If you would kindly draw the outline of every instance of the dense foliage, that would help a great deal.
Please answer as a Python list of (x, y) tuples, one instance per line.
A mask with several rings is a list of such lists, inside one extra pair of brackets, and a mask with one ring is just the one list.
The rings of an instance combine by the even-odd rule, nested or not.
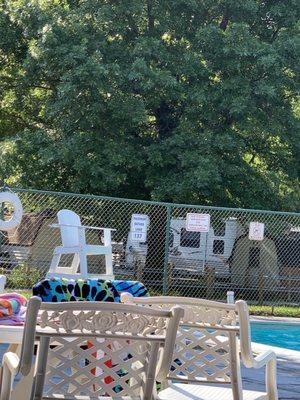
[(300, 0), (10, 0), (0, 0), (0, 138), (1, 150), (0, 177), (13, 185), (28, 187), (180, 202), (295, 210), (300, 199), (299, 178), (300, 142), (299, 112), (300, 46), (299, 26)]

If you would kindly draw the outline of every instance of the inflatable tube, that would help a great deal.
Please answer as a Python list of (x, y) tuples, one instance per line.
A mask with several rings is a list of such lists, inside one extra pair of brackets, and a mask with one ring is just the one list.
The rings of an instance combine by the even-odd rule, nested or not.
[(8, 232), (17, 228), (21, 221), (23, 215), (23, 211), (22, 204), (19, 198), (15, 193), (9, 192), (0, 192), (0, 205), (5, 202), (10, 203), (11, 203), (14, 209), (12, 217), (8, 220), (4, 220), (0, 219), (0, 231), (4, 231)]

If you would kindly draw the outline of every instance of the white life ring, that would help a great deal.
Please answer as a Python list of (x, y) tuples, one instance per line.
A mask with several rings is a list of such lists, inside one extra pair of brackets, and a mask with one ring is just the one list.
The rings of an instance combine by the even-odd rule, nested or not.
[(8, 232), (15, 229), (20, 224), (23, 214), (23, 209), (22, 204), (19, 198), (15, 193), (9, 192), (0, 192), (0, 205), (5, 202), (10, 203), (11, 203), (14, 209), (12, 217), (8, 220), (2, 220), (0, 217), (0, 231), (4, 231)]

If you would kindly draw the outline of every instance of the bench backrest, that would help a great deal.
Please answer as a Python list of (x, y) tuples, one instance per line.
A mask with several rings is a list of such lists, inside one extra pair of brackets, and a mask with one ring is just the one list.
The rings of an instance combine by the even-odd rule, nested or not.
[[(152, 399), (155, 380), (159, 371), (168, 371), (170, 364), (179, 320), (183, 314), (183, 310), (177, 307), (165, 311), (117, 303), (81, 302), (59, 303), (42, 303), (38, 297), (32, 297), (29, 302), (23, 341), (20, 372), (25, 375), (29, 373), (31, 365), (35, 340), (39, 342), (35, 370), (35, 383), (34, 396), (36, 400), (49, 397), (63, 396), (75, 400), (76, 396), (88, 396), (94, 398), (101, 396), (128, 396), (143, 399)], [(162, 345), (164, 349), (159, 359), (159, 349)], [(158, 362), (160, 367), (156, 368)]]

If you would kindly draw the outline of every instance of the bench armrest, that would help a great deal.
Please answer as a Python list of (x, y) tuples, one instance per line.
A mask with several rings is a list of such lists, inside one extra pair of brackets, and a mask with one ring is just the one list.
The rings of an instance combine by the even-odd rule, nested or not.
[(253, 368), (258, 369), (263, 367), (267, 365), (270, 361), (274, 360), (276, 363), (276, 355), (273, 351), (269, 350), (265, 352), (257, 355), (256, 357), (253, 357)]
[(273, 351), (269, 350), (265, 352), (260, 354), (254, 357), (251, 357), (251, 362), (246, 363), (246, 367), (251, 368), (258, 369), (266, 366), (266, 387), (268, 395), (268, 400), (278, 400), (277, 379), (277, 362), (276, 355)]
[(17, 375), (19, 368), (20, 360), (17, 354), (10, 352), (8, 352), (4, 354), (2, 361), (2, 380), (1, 385), (0, 400), (10, 400), (15, 376)]
[(19, 356), (15, 353), (11, 352), (6, 352), (3, 357), (2, 362), (2, 366), (6, 366), (13, 375), (17, 374), (19, 366), (19, 362), (20, 362)]

